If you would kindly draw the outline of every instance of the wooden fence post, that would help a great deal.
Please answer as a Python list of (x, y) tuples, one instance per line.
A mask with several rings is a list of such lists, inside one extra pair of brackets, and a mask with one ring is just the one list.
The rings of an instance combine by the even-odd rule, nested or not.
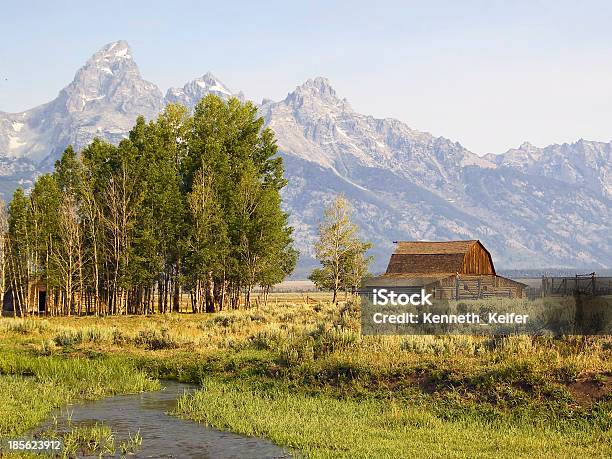
[(459, 283), (459, 277), (457, 274), (456, 278), (455, 295), (455, 299), (458, 300), (460, 299), (459, 294), (460, 296)]

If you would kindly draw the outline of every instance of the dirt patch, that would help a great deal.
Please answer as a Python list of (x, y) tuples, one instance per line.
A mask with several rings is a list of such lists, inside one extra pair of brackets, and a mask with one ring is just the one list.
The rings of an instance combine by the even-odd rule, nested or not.
[(568, 389), (572, 395), (573, 399), (580, 405), (586, 407), (590, 407), (595, 403), (612, 394), (612, 377), (609, 375), (600, 376), (596, 379), (591, 375), (580, 378), (575, 382), (569, 385)]

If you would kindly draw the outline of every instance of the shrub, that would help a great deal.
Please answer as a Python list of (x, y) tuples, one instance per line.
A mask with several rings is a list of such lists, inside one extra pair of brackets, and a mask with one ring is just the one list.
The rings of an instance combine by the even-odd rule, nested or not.
[(83, 334), (82, 330), (75, 330), (69, 329), (61, 332), (57, 335), (53, 339), (56, 345), (61, 346), (71, 346), (81, 344), (84, 340)]
[(50, 340), (43, 340), (40, 345), (39, 353), (44, 356), (48, 356), (52, 355), (54, 350), (55, 350), (55, 345), (54, 341)]
[(90, 327), (85, 329), (85, 340), (94, 343), (100, 343), (109, 340), (109, 331), (106, 329), (98, 327)]
[(250, 347), (261, 350), (266, 350), (279, 349), (283, 339), (279, 330), (274, 329), (272, 330), (264, 330), (250, 336), (247, 341)]
[(238, 318), (236, 315), (217, 315), (212, 319), (212, 323), (223, 327), (228, 327), (232, 325), (233, 323), (237, 322)]
[(356, 298), (349, 301), (342, 305), (339, 311), (339, 315), (338, 319), (333, 324), (341, 328), (351, 329), (351, 330), (359, 332), (361, 324), (360, 323), (360, 299)]
[(460, 354), (470, 356), (477, 355), (483, 352), (485, 345), (469, 336), (438, 336), (424, 335), (422, 336), (410, 336), (404, 337), (400, 343), (400, 349), (404, 351), (427, 355), (446, 356)]
[(138, 345), (142, 346), (150, 350), (172, 349), (178, 347), (178, 343), (168, 335), (168, 331), (164, 329), (160, 331), (151, 329), (146, 330), (140, 330), (134, 341)]
[(249, 318), (252, 322), (265, 323), (267, 322), (266, 317), (262, 314), (258, 312), (257, 312), (249, 315)]
[(314, 338), (307, 336), (296, 335), (289, 339), (286, 343), (281, 346), (280, 353), (280, 362), (288, 366), (294, 366), (313, 361), (315, 357), (314, 346)]
[(113, 344), (118, 345), (120, 346), (125, 344), (128, 340), (124, 333), (120, 330), (115, 328), (113, 331), (112, 336), (112, 340)]
[(580, 372), (580, 366), (575, 362), (570, 361), (564, 363), (559, 367), (555, 371), (555, 375), (559, 381), (566, 383), (571, 383), (576, 381)]
[(335, 352), (354, 348), (358, 343), (360, 338), (358, 334), (351, 329), (347, 329), (336, 327), (328, 329), (325, 325), (321, 324), (309, 335), (314, 339), (314, 344), (313, 346), (315, 357), (316, 358)]

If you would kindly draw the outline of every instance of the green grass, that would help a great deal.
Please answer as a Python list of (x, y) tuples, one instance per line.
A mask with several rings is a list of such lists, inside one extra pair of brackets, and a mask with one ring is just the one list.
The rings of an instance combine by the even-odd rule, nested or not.
[(67, 358), (60, 356), (47, 356), (33, 355), (26, 351), (19, 351), (11, 349), (0, 349), (0, 426), (0, 437), (9, 437), (24, 433), (39, 424), (50, 415), (52, 410), (78, 400), (95, 399), (120, 393), (132, 393), (159, 389), (159, 383), (134, 368), (130, 361), (126, 358), (101, 356), (92, 360), (80, 357)]
[(139, 432), (133, 435), (129, 432), (129, 437), (125, 440), (121, 441), (117, 444), (114, 433), (110, 426), (96, 421), (93, 425), (83, 424), (74, 424), (69, 420), (66, 426), (62, 426), (61, 432), (53, 431), (44, 432), (40, 434), (40, 438), (51, 439), (60, 439), (63, 445), (63, 449), (59, 455), (62, 459), (97, 456), (98, 457), (115, 457), (118, 453), (122, 458), (133, 454), (138, 451), (142, 443), (142, 438)]
[(608, 433), (595, 429), (582, 429), (569, 432), (525, 426), (521, 427), (508, 423), (488, 423), (477, 420), (465, 421), (444, 421), (424, 407), (407, 403), (372, 400), (345, 400), (324, 396), (312, 396), (281, 389), (260, 388), (242, 383), (231, 383), (208, 380), (204, 389), (181, 398), (176, 411), (178, 415), (221, 429), (252, 436), (264, 437), (314, 458), (341, 457), (368, 457), (470, 458), (485, 457), (510, 458), (535, 456), (552, 458), (571, 457), (610, 457), (612, 453), (612, 439)]
[(62, 452), (62, 458), (68, 458), (77, 457), (77, 454), (82, 455), (91, 456), (96, 455), (100, 457), (110, 456), (114, 455), (117, 449), (113, 432), (109, 426), (99, 423), (92, 426), (75, 426), (67, 433), (59, 436), (63, 442), (64, 448)]

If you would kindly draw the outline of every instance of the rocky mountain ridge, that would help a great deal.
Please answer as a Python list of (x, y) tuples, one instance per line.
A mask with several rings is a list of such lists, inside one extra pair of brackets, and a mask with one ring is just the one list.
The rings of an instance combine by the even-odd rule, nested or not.
[[(289, 185), (284, 192), (284, 205), (291, 214), (298, 249), (302, 252), (298, 274), (301, 278), (313, 264), (312, 247), (323, 204), (343, 192), (355, 206), (357, 219), (364, 235), (374, 243), (375, 271), (384, 269), (394, 240), (411, 239), (438, 240), (472, 238), (481, 239), (493, 254), (496, 265), (508, 268), (543, 266), (612, 267), (612, 205), (612, 143), (584, 141), (538, 148), (526, 143), (503, 154), (480, 157), (451, 140), (411, 129), (399, 120), (374, 118), (354, 111), (347, 100), (338, 96), (327, 79), (319, 77), (303, 83), (279, 102), (266, 100), (258, 107), (267, 125), (275, 131), (280, 151), (285, 160)], [(168, 103), (181, 103), (191, 108), (208, 93), (245, 100), (243, 93), (234, 93), (210, 72), (164, 95), (154, 84), (142, 79), (127, 42), (120, 41), (103, 46), (76, 74), (74, 79), (52, 102), (18, 114), (0, 113), (0, 190), (6, 200), (16, 186), (28, 186), (36, 174), (50, 169), (68, 143), (80, 149), (97, 136), (116, 143), (127, 134), (139, 114), (151, 119)]]

